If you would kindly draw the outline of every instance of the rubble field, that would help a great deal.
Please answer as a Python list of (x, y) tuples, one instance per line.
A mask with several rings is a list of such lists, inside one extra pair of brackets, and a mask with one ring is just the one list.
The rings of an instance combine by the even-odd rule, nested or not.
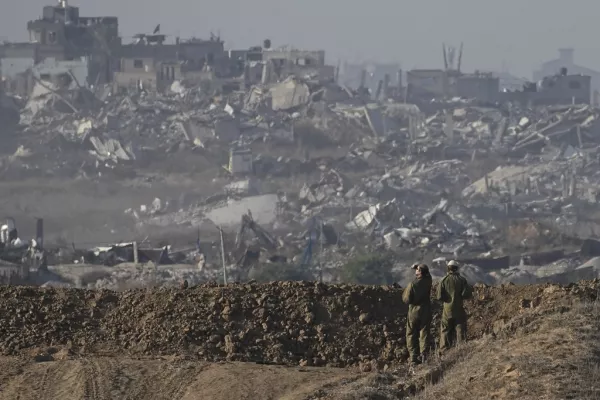
[[(24, 287), (1, 287), (0, 292), (0, 305), (4, 311), (0, 317), (0, 349), (4, 355), (18, 355), (38, 348), (51, 360), (52, 353), (61, 350), (80, 355), (118, 353), (124, 355), (140, 356), (179, 355), (207, 361), (239, 361), (308, 366), (351, 367), (380, 369), (400, 364), (406, 359), (405, 340), (406, 307), (401, 300), (402, 288), (391, 286), (326, 285), (319, 283), (278, 282), (270, 284), (204, 285), (183, 289), (133, 290), (122, 292)], [(596, 298), (600, 283), (594, 281), (564, 287), (557, 285), (505, 285), (498, 287), (476, 286), (475, 297), (468, 306), (471, 319), (468, 336), (474, 339), (494, 334), (494, 330), (527, 309), (539, 310)], [(436, 310), (434, 328), (437, 333), (438, 310)]]
[[(400, 271), (416, 257), (429, 264), (449, 257), (478, 268), (473, 284), (564, 282), (599, 277), (598, 268), (584, 264), (600, 254), (600, 215), (598, 211), (600, 176), (600, 109), (584, 104), (526, 106), (518, 103), (483, 104), (473, 99), (452, 98), (434, 102), (417, 98), (409, 105), (406, 98), (371, 99), (368, 94), (312, 75), (225, 91), (182, 81), (160, 93), (118, 91), (103, 85), (87, 88), (37, 85), (27, 99), (8, 94), (17, 123), (6, 129), (6, 147), (0, 150), (0, 192), (4, 201), (4, 217), (15, 219), (21, 248), (37, 235), (37, 219), (44, 218), (44, 249), (50, 267), (87, 263), (106, 266), (135, 261), (132, 243), (161, 255), (160, 264), (183, 263), (196, 270), (185, 277), (193, 284), (221, 279), (223, 265), (234, 281), (295, 280), (295, 265), (310, 266), (310, 274), (301, 278), (332, 283), (391, 284), (390, 273), (374, 280), (344, 279), (344, 266), (363, 253), (377, 253), (384, 247), (397, 255), (393, 273)], [(82, 286), (33, 270), (19, 274), (19, 283)], [(291, 267), (289, 276), (250, 276), (261, 266), (274, 260)], [(91, 288), (115, 289), (121, 276), (90, 283)], [(282, 109), (280, 98), (295, 99)], [(299, 87), (310, 95), (296, 99)]]

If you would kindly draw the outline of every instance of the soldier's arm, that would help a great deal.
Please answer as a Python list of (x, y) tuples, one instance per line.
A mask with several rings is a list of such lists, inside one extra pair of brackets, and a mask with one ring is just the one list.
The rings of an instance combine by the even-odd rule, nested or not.
[(404, 290), (402, 298), (404, 303), (408, 304), (412, 304), (411, 303), (413, 299), (413, 285), (411, 282)]
[(473, 296), (473, 287), (469, 284), (467, 280), (463, 278), (463, 283), (462, 298), (465, 299), (471, 299)]
[(440, 281), (437, 287), (436, 295), (436, 299), (439, 301), (443, 301), (443, 284), (444, 280)]

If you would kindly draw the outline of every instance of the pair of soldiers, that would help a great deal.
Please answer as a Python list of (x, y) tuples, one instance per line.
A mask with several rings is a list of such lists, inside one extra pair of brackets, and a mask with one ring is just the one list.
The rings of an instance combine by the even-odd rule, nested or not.
[[(420, 364), (427, 356), (430, 340), (429, 335), (432, 318), (431, 299), (432, 278), (428, 268), (425, 264), (415, 264), (411, 267), (415, 269), (416, 279), (408, 285), (403, 294), (403, 300), (409, 307), (406, 336), (408, 348), (412, 364)], [(463, 305), (463, 300), (472, 298), (472, 288), (465, 279), (458, 272), (459, 263), (453, 260), (447, 263), (448, 273), (441, 281), (437, 290), (436, 298), (443, 303), (443, 310), (441, 322), (440, 351), (443, 352), (459, 342), (466, 340), (467, 323), (467, 315)]]

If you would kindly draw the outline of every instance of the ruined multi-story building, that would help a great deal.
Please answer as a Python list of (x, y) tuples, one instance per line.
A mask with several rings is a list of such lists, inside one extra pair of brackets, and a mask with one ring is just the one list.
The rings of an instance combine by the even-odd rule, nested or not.
[(462, 74), (456, 78), (456, 95), (463, 98), (475, 98), (482, 102), (489, 103), (493, 103), (499, 100), (500, 86), (500, 79), (490, 72), (482, 73), (476, 70), (475, 73), (469, 74)]
[(35, 66), (48, 60), (47, 64), (55, 66), (54, 71), (61, 71), (63, 63), (70, 66), (76, 65), (79, 71), (84, 64), (88, 71), (82, 84), (101, 84), (115, 81), (117, 87), (141, 84), (146, 87), (157, 88), (161, 83), (179, 79), (185, 74), (192, 79), (202, 79), (206, 73), (206, 67), (210, 66), (213, 74), (226, 73), (230, 62), (222, 41), (217, 38), (209, 40), (192, 39), (188, 40), (177, 40), (171, 44), (165, 43), (165, 36), (156, 32), (152, 35), (138, 35), (135, 43), (124, 45), (118, 33), (119, 25), (117, 17), (82, 17), (78, 8), (68, 4), (66, 0), (61, 0), (57, 5), (43, 7), (42, 17), (27, 23), (30, 41), (21, 43), (11, 43), (0, 45), (0, 73), (6, 86), (15, 89), (19, 92), (31, 87), (31, 72)]
[(562, 48), (558, 50), (558, 58), (545, 62), (541, 65), (539, 69), (533, 72), (533, 77), (534, 81), (541, 81), (546, 77), (554, 75), (562, 68), (566, 68), (570, 74), (588, 76), (591, 78), (591, 92), (596, 91), (600, 92), (600, 72), (587, 67), (576, 64), (574, 54), (576, 49), (570, 48)]
[(555, 105), (578, 104), (590, 104), (592, 92), (592, 79), (589, 75), (573, 74), (569, 74), (568, 68), (562, 68), (560, 72), (550, 76), (544, 77), (536, 83), (525, 85), (524, 89), (520, 91), (506, 92), (501, 93), (501, 101), (507, 101), (518, 102), (527, 105)]
[(406, 79), (407, 89), (412, 96), (421, 97), (439, 98), (448, 97), (451, 92), (451, 87), (450, 78), (447, 73), (448, 72), (441, 69), (417, 69), (413, 70), (407, 71)]
[[(225, 51), (223, 41), (212, 35), (209, 40), (176, 38), (172, 43), (167, 43), (167, 36), (160, 34), (160, 24), (152, 34), (136, 34), (134, 43), (123, 44), (120, 35), (118, 17), (81, 17), (79, 8), (69, 5), (66, 0), (60, 0), (56, 5), (44, 7), (41, 18), (27, 22), (30, 42), (0, 44), (0, 74), (3, 85), (11, 91), (26, 94), (37, 80), (60, 81), (76, 80), (79, 85), (86, 83), (90, 85), (112, 83), (116, 89), (141, 88), (149, 90), (160, 90), (170, 86), (175, 80), (184, 80), (196, 83), (208, 83), (213, 87), (240, 87), (261, 82), (270, 83), (282, 81), (291, 75), (302, 77), (317, 77), (322, 80), (334, 80), (336, 68), (325, 64), (325, 51), (309, 51), (285, 48), (272, 49), (269, 40), (265, 40), (264, 45), (244, 50)], [(72, 68), (77, 71), (76, 78), (71, 72)], [(88, 72), (81, 75), (82, 69)]]
[[(32, 82), (38, 79), (53, 81), (59, 74), (62, 81), (76, 79), (80, 85), (111, 82), (116, 63), (114, 55), (121, 45), (121, 40), (118, 34), (118, 17), (81, 17), (78, 7), (70, 6), (66, 0), (62, 0), (56, 5), (43, 7), (41, 18), (29, 21), (27, 25), (30, 42), (0, 44), (0, 73), (5, 86), (18, 93), (26, 94), (32, 87)], [(42, 71), (34, 71), (37, 64), (45, 64)], [(72, 68), (78, 72), (75, 77), (71, 72)], [(80, 73), (82, 69), (86, 70), (85, 74)]]
[(333, 81), (335, 77), (335, 67), (326, 64), (325, 59), (325, 50), (303, 50), (283, 48), (275, 49), (268, 48), (263, 50), (263, 61), (271, 67), (269, 72), (275, 75), (280, 81), (291, 75), (302, 76), (317, 76), (320, 80), (327, 81), (325, 80)]
[(171, 44), (164, 43), (165, 35), (138, 35), (138, 42), (121, 46), (118, 53), (119, 64), (114, 76), (114, 85), (118, 88), (140, 87), (145, 89), (160, 90), (178, 80), (184, 79), (192, 81), (200, 81), (204, 79), (213, 80), (221, 75), (227, 68), (229, 61), (228, 55), (224, 50), (224, 42), (217, 38), (206, 40), (196, 39), (186, 40), (176, 39), (175, 43)]
[(14, 77), (46, 59), (53, 59), (57, 61), (74, 61), (83, 57), (87, 58), (88, 71), (87, 78), (90, 83), (103, 83), (111, 80), (114, 63), (113, 54), (120, 46), (121, 40), (118, 34), (118, 17), (82, 17), (79, 13), (79, 8), (68, 5), (67, 0), (61, 0), (58, 5), (44, 7), (41, 18), (27, 22), (27, 27), (30, 38), (29, 42), (7, 44), (0, 46), (1, 71), (3, 77)]
[(236, 72), (244, 75), (245, 84), (264, 83), (271, 83), (284, 80), (293, 75), (299, 77), (316, 77), (323, 81), (333, 81), (335, 77), (335, 67), (326, 64), (324, 50), (301, 50), (287, 47), (271, 48), (271, 42), (268, 38), (261, 46), (254, 46), (246, 50), (229, 50), (229, 55), (232, 65), (236, 68)]
[[(380, 82), (387, 83), (388, 89), (395, 88), (397, 93), (402, 86), (403, 81), (402, 72), (399, 64), (393, 63), (389, 64), (375, 63), (365, 63), (359, 64), (343, 63), (340, 74), (341, 75), (340, 82), (349, 87), (355, 89), (365, 88), (369, 90), (371, 94), (376, 94)], [(397, 97), (401, 94), (396, 93)]]

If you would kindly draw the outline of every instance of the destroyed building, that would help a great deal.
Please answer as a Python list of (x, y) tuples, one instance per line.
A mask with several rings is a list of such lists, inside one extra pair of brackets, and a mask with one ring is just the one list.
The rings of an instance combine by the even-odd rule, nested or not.
[[(29, 95), (37, 79), (55, 82), (54, 72), (59, 70), (88, 69), (86, 74), (77, 73), (77, 83), (82, 86), (110, 83), (117, 89), (138, 89), (163, 91), (176, 81), (182, 80), (195, 84), (203, 83), (220, 90), (225, 87), (235, 90), (261, 82), (276, 83), (293, 75), (301, 77), (318, 77), (323, 80), (332, 81), (335, 75), (335, 68), (325, 64), (325, 52), (300, 50), (284, 48), (272, 49), (269, 39), (263, 45), (244, 50), (225, 51), (223, 41), (212, 33), (209, 40), (174, 38), (173, 42), (168, 42), (166, 35), (160, 33), (160, 23), (151, 34), (135, 34), (133, 43), (123, 44), (118, 32), (119, 26), (117, 17), (80, 17), (79, 8), (69, 5), (66, 0), (61, 0), (57, 5), (44, 7), (42, 17), (27, 23), (30, 41), (23, 43), (7, 43), (0, 46), (0, 73), (3, 85), (8, 91), (24, 96)], [(52, 71), (35, 73), (32, 69), (46, 60), (52, 65)]]
[(353, 89), (366, 88), (372, 93), (376, 93), (380, 81), (385, 81), (387, 76), (389, 87), (401, 88), (403, 80), (402, 71), (399, 64), (391, 63), (392, 64), (370, 63), (356, 64), (344, 63), (340, 72), (340, 80), (345, 85)]
[(536, 83), (525, 85), (523, 91), (503, 92), (501, 96), (502, 101), (508, 101), (520, 103), (524, 105), (555, 105), (578, 104), (590, 104), (591, 100), (591, 76), (576, 74), (569, 74), (567, 68), (562, 68), (559, 73), (545, 77)]
[(314, 75), (318, 76), (323, 80), (333, 80), (335, 75), (335, 68), (325, 64), (325, 50), (319, 50), (313, 51), (283, 48), (277, 49), (266, 48), (263, 52), (263, 61), (272, 65), (274, 73), (281, 79), (291, 75), (310, 76)]
[(591, 84), (592, 92), (596, 91), (600, 91), (600, 71), (598, 71), (576, 64), (574, 58), (575, 48), (562, 48), (558, 50), (558, 58), (542, 63), (539, 69), (533, 72), (533, 77), (534, 81), (541, 81), (544, 77), (553, 75), (562, 68), (567, 68), (570, 73), (574, 74), (578, 74), (591, 77)]
[(515, 76), (508, 72), (503, 71), (493, 73), (499, 78), (501, 91), (517, 90), (521, 90), (523, 86), (528, 80), (528, 79), (520, 77)]
[(31, 67), (50, 58), (58, 62), (78, 60), (85, 56), (88, 60), (88, 72), (87, 76), (89, 84), (110, 82), (114, 65), (112, 54), (121, 45), (121, 40), (118, 34), (118, 17), (82, 17), (79, 13), (79, 8), (68, 5), (67, 0), (61, 0), (57, 6), (44, 6), (42, 17), (27, 23), (30, 41), (25, 43), (8, 43), (0, 46), (0, 63), (2, 70), (2, 76), (9, 79), (17, 79)]
[(121, 46), (119, 50), (119, 69), (114, 75), (114, 88), (141, 88), (149, 90), (162, 90), (176, 80), (187, 79), (195, 80), (202, 79), (201, 73), (216, 64), (223, 65), (226, 55), (222, 41), (217, 38), (210, 40), (203, 40), (197, 39), (185, 40), (177, 39), (175, 44), (164, 44), (165, 35), (138, 35), (138, 42)]
[(421, 96), (444, 97), (449, 93), (450, 87), (449, 77), (444, 70), (438, 69), (420, 69), (407, 71), (407, 78), (406, 80), (409, 92), (416, 96)]
[(278, 48), (271, 48), (271, 42), (268, 38), (261, 46), (255, 46), (245, 50), (231, 50), (229, 54), (232, 61), (238, 68), (238, 72), (244, 73), (244, 80), (246, 84), (271, 83), (284, 80), (290, 76), (307, 77), (317, 76), (324, 81), (333, 81), (335, 77), (335, 67), (325, 64), (325, 50), (302, 50), (284, 47)]
[[(334, 68), (325, 64), (325, 52), (272, 48), (268, 40), (260, 47), (226, 52), (220, 38), (167, 41), (158, 26), (152, 34), (138, 34), (135, 43), (120, 45), (110, 53), (114, 61), (113, 82), (97, 84), (89, 66), (94, 57), (83, 56), (70, 59), (51, 57), (28, 61), (23, 90), (35, 85), (28, 99), (15, 99), (20, 135), (13, 135), (15, 143), (0, 160), (0, 173), (5, 180), (36, 177), (118, 184), (135, 179), (144, 189), (172, 180), (172, 174), (189, 174), (190, 179), (169, 189), (170, 199), (155, 198), (152, 204), (129, 205), (123, 210), (136, 234), (175, 229), (187, 245), (201, 234), (229, 234), (250, 210), (252, 219), (274, 233), (278, 245), (269, 240), (265, 252), (252, 249), (262, 241), (242, 247), (264, 260), (309, 265), (313, 250), (325, 279), (335, 280), (336, 265), (355, 256), (357, 247), (372, 252), (380, 245), (402, 254), (416, 249), (438, 257), (454, 257), (466, 263), (497, 270), (508, 268), (512, 250), (521, 252), (526, 263), (539, 263), (531, 253), (547, 230), (582, 229), (586, 226), (575, 211), (598, 203), (600, 136), (600, 111), (583, 103), (589, 94), (589, 77), (564, 73), (553, 75), (527, 90), (501, 95), (497, 76), (489, 73), (463, 73), (450, 64), (444, 69), (408, 71), (407, 85), (412, 98), (391, 90), (403, 80), (385, 67), (370, 95), (333, 82)], [(227, 244), (203, 249), (203, 263), (213, 269), (198, 275), (198, 280), (213, 278), (216, 264), (236, 271), (240, 258)], [(202, 83), (239, 85), (239, 90), (205, 91)], [(126, 246), (126, 262), (136, 242), (125, 237), (127, 244), (110, 245), (110, 252), (119, 253)], [(507, 226), (506, 219), (526, 226), (521, 238)], [(333, 239), (317, 242), (316, 228), (326, 236), (324, 226), (331, 226)], [(544, 220), (551, 228), (533, 225), (526, 218)], [(11, 109), (7, 96), (0, 102), (0, 112)], [(360, 70), (361, 88), (367, 88), (366, 69)], [(187, 246), (179, 251), (191, 263), (192, 253)], [(200, 189), (193, 200), (187, 199), (191, 187)], [(508, 240), (516, 242), (509, 252), (501, 245)], [(7, 67), (7, 78), (22, 76)], [(502, 99), (519, 104), (498, 104)], [(545, 104), (566, 104), (552, 108)], [(8, 276), (17, 270), (9, 266)], [(95, 247), (102, 254), (104, 246)]]
[(476, 71), (472, 74), (463, 74), (456, 79), (456, 94), (462, 98), (475, 98), (482, 102), (491, 103), (498, 101), (500, 90), (500, 79), (489, 72), (483, 73)]

